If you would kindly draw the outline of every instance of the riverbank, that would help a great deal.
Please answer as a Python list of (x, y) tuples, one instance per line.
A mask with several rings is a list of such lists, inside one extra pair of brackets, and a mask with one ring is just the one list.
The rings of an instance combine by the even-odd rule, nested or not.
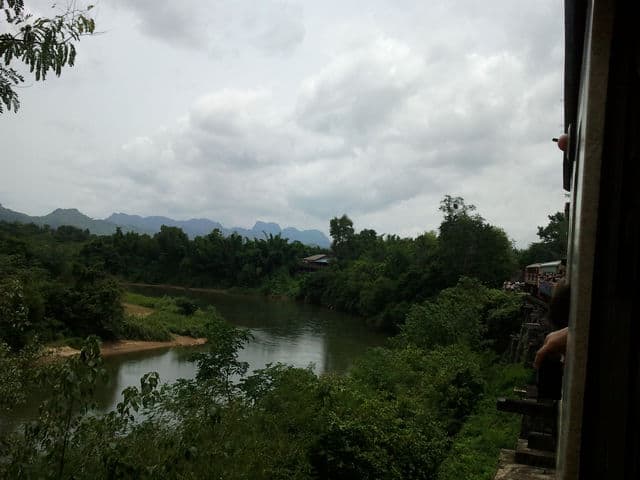
[(169, 290), (174, 290), (186, 292), (219, 293), (217, 294), (233, 294), (237, 292), (226, 289), (203, 288), (195, 287), (188, 287), (176, 285), (166, 284), (159, 284), (137, 283), (120, 282), (123, 287), (134, 287), (155, 288), (159, 288)]
[[(171, 340), (165, 341), (122, 340), (106, 342), (101, 345), (101, 352), (103, 357), (163, 348), (178, 347), (191, 347), (206, 344), (207, 338), (197, 338), (180, 335), (176, 335)], [(53, 347), (47, 349), (47, 353), (52, 356), (65, 358), (79, 354), (80, 350), (67, 346)]]
[(227, 289), (215, 288), (191, 287), (169, 284), (157, 284), (139, 283), (121, 282), (121, 285), (126, 288), (131, 287), (178, 291), (187, 294), (191, 292), (220, 294), (232, 296), (258, 296), (274, 300), (295, 300), (295, 297), (284, 293), (266, 293), (259, 288), (241, 287), (232, 287)]

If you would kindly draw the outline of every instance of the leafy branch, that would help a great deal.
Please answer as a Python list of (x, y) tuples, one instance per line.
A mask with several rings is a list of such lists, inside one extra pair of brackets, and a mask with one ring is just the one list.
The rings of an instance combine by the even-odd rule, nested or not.
[(83, 36), (93, 34), (95, 30), (95, 20), (88, 15), (92, 5), (79, 9), (73, 4), (61, 13), (51, 18), (35, 17), (26, 11), (23, 0), (0, 0), (0, 8), (4, 13), (7, 24), (14, 27), (14, 33), (0, 33), (0, 57), (5, 65), (0, 67), (0, 113), (4, 113), (4, 108), (17, 112), (20, 105), (19, 99), (14, 87), (25, 80), (15, 69), (9, 67), (12, 61), (19, 61), (28, 67), (30, 72), (34, 74), (36, 81), (45, 80), (48, 73), (52, 71), (59, 77), (64, 66), (74, 66), (77, 53), (75, 45)]

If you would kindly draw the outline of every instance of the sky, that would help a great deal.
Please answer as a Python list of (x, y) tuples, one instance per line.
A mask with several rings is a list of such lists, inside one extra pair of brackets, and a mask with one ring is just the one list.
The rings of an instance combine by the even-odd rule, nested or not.
[[(547, 215), (563, 210), (562, 155), (551, 139), (562, 131), (563, 10), (561, 0), (442, 0), (294, 1), (266, 0), (99, 0), (92, 11), (98, 33), (79, 42), (76, 65), (39, 83), (30, 78), (19, 91), (21, 110), (0, 115), (0, 204), (33, 215), (43, 215), (56, 208), (75, 208), (96, 219), (118, 212), (142, 215), (163, 215), (178, 219), (209, 218), (228, 226), (250, 227), (257, 219), (305, 229), (316, 228), (328, 233), (329, 219), (347, 213), (357, 230), (371, 227), (380, 234), (415, 235), (437, 229), (442, 219), (438, 204), (445, 194), (464, 197), (490, 223), (502, 227), (521, 249), (536, 239), (536, 226), (547, 224)], [(51, 1), (32, 0), (25, 3), (37, 15), (51, 15)]]

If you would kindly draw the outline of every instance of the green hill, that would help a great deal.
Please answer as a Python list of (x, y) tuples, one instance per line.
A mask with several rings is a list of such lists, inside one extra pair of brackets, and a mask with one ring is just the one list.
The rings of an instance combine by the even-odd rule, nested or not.
[[(99, 235), (110, 235), (116, 231), (117, 225), (104, 220), (94, 219), (85, 215), (76, 209), (57, 209), (47, 215), (41, 216), (30, 216), (26, 214), (8, 209), (0, 205), (0, 221), (24, 223), (33, 223), (37, 225), (48, 225), (53, 228), (56, 228), (63, 225), (69, 225), (83, 230), (88, 229), (91, 233)], [(121, 226), (123, 231), (133, 231), (143, 233), (139, 229), (129, 226)]]

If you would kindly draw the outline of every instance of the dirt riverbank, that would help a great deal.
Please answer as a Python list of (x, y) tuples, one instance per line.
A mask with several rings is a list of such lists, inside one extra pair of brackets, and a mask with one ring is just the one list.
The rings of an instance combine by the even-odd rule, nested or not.
[[(197, 346), (206, 343), (206, 338), (196, 338), (185, 336), (174, 336), (173, 340), (165, 341), (150, 341), (128, 340), (122, 340), (110, 342), (104, 342), (101, 346), (102, 357), (106, 357), (121, 354), (163, 348), (180, 346), (184, 347)], [(50, 348), (48, 352), (50, 355), (58, 357), (69, 357), (80, 353), (80, 351), (68, 346)]]
[(135, 283), (130, 283), (126, 282), (120, 284), (126, 287), (130, 286), (135, 287), (148, 287), (165, 289), (170, 290), (175, 290), (187, 292), (191, 291), (195, 292), (216, 293), (229, 294), (233, 294), (233, 292), (228, 290), (222, 289), (205, 288), (187, 287), (174, 285), (164, 284), (157, 284)]

